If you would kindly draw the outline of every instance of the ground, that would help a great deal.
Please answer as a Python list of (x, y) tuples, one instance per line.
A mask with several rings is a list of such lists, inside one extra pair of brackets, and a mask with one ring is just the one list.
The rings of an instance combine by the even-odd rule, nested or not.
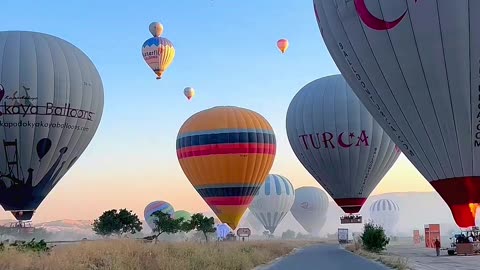
[(412, 269), (419, 270), (476, 270), (480, 269), (480, 255), (472, 256), (448, 256), (446, 249), (441, 251), (441, 256), (437, 257), (434, 249), (424, 248), (424, 247), (405, 244), (397, 245), (393, 244), (387, 249), (387, 253), (392, 255), (404, 257), (408, 259), (408, 264)]

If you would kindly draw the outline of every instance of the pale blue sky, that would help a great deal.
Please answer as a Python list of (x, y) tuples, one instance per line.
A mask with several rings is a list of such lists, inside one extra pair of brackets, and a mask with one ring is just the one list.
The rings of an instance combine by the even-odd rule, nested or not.
[[(307, 184), (318, 186), (298, 162), (290, 148), (285, 130), (285, 116), (289, 103), (297, 91), (312, 80), (339, 72), (322, 41), (315, 18), (312, 1), (262, 0), (248, 0), (244, 1), (224, 0), (102, 1), (97, 0), (65, 1), (4, 0), (1, 4), (1, 19), (0, 30), (27, 30), (52, 34), (73, 43), (90, 57), (99, 71), (104, 84), (105, 96), (104, 114), (99, 129), (88, 149), (41, 206), (37, 214), (38, 219), (71, 218), (89, 218), (108, 208), (128, 207), (142, 215), (143, 207), (152, 200), (161, 199), (171, 201), (176, 209), (197, 210), (206, 206), (190, 185), (179, 167), (175, 152), (175, 142), (178, 129), (190, 115), (204, 109), (219, 105), (235, 105), (255, 110), (267, 118), (275, 130), (278, 141), (278, 152), (274, 168), (291, 178), (293, 185), (297, 187)], [(164, 26), (164, 36), (172, 41), (176, 49), (176, 58), (159, 81), (141, 57), (141, 44), (151, 36), (147, 28), (152, 21), (160, 21)], [(283, 56), (276, 47), (276, 40), (286, 38), (291, 42), (288, 51)], [(189, 103), (182, 94), (185, 86), (193, 86), (198, 94)], [(403, 156), (402, 159), (414, 179), (421, 177)]]

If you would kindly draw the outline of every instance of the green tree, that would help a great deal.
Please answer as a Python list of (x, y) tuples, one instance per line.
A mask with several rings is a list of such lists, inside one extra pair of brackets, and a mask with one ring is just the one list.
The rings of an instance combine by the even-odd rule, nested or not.
[(288, 230), (282, 233), (282, 239), (288, 240), (289, 239), (294, 239), (296, 235), (294, 231), (290, 230)]
[(121, 229), (121, 234), (126, 234), (128, 233), (133, 235), (134, 234), (141, 231), (142, 229), (142, 224), (140, 220), (137, 215), (130, 210), (124, 209), (120, 209), (118, 213), (118, 218), (121, 224), (122, 224)]
[(216, 229), (214, 226), (214, 218), (212, 217), (209, 218), (200, 213), (197, 213), (192, 215), (188, 227), (189, 228), (195, 229), (195, 230), (203, 232), (206, 242), (208, 242), (208, 237), (207, 233), (212, 233), (216, 231)]
[(173, 234), (178, 232), (182, 230), (182, 229), (186, 229), (186, 226), (182, 224), (184, 223), (183, 218), (175, 219), (171, 218), (170, 214), (165, 213), (161, 211), (157, 211), (152, 214), (153, 220), (155, 227), (152, 232), (156, 233), (155, 235), (155, 239), (157, 240), (160, 235), (164, 233), (168, 233)]
[(134, 234), (142, 230), (142, 225), (137, 215), (125, 209), (120, 209), (118, 212), (115, 208), (104, 212), (98, 219), (95, 219), (92, 225), (94, 230), (96, 234), (103, 236), (117, 235), (120, 236), (127, 233)]
[(384, 229), (380, 226), (369, 222), (364, 225), (364, 230), (360, 238), (361, 238), (362, 244), (365, 249), (369, 251), (375, 252), (379, 252), (384, 250), (389, 243), (390, 239), (386, 235)]

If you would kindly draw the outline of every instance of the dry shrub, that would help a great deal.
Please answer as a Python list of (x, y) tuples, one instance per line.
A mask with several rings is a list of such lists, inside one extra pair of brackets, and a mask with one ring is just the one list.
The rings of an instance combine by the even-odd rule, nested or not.
[(262, 264), (289, 253), (295, 248), (312, 244), (316, 242), (298, 241), (276, 241), (218, 242), (205, 244), (197, 243), (173, 243), (147, 244), (132, 240), (112, 240), (88, 242), (55, 247), (49, 254), (39, 254), (28, 252), (21, 252), (11, 249), (0, 253), (0, 269), (5, 270), (35, 269), (50, 270), (64, 269), (77, 270), (95, 270), (106, 269), (110, 270), (163, 269), (221, 270), (236, 269), (251, 269), (256, 266)]

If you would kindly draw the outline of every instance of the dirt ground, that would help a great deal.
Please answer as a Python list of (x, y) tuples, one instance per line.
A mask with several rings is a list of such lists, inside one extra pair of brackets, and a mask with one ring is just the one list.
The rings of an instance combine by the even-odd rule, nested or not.
[(417, 270), (480, 270), (480, 255), (474, 256), (448, 256), (447, 252), (446, 250), (442, 250), (439, 257), (436, 256), (434, 249), (430, 249), (419, 246), (415, 246), (412, 244), (393, 244), (387, 249), (387, 253), (398, 256), (404, 257), (408, 259), (408, 263), (411, 268)]

